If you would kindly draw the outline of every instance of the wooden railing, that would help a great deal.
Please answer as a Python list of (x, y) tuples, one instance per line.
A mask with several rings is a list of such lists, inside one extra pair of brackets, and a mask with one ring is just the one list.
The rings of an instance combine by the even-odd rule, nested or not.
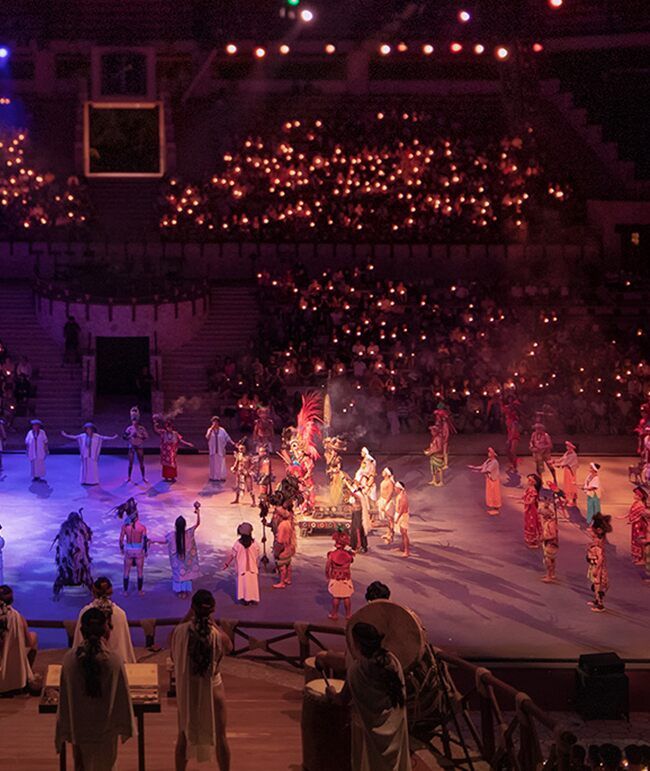
[[(577, 739), (549, 715), (537, 706), (528, 695), (515, 689), (492, 674), (489, 670), (440, 649), (431, 647), (430, 654), (439, 672), (436, 681), (443, 695), (438, 721), (428, 736), (413, 736), (413, 746), (426, 749), (441, 760), (443, 765), (472, 770), (483, 763), (494, 769), (513, 769), (517, 771), (538, 771), (542, 767), (568, 771), (570, 749)], [(306, 660), (317, 652), (345, 647), (343, 628), (331, 625), (321, 625), (304, 622), (266, 622), (242, 621), (223, 618), (218, 621), (233, 643), (232, 656), (269, 662), (280, 662), (302, 669)], [(180, 623), (181, 618), (129, 620), (129, 627), (143, 629), (147, 648), (156, 649), (156, 632), (162, 627), (172, 627)], [(29, 628), (66, 630), (70, 646), (76, 621), (29, 620)], [(547, 734), (547, 742), (541, 742), (540, 730)]]

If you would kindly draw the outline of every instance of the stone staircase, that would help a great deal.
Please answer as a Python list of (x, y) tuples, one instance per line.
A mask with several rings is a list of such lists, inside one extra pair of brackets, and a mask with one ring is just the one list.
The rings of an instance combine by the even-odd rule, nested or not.
[[(5, 281), (0, 284), (0, 336), (15, 360), (21, 355), (27, 356), (38, 375), (34, 380), (37, 391), (34, 412), (44, 423), (52, 447), (64, 442), (59, 433), (62, 429), (77, 432), (81, 416), (81, 365), (63, 365), (63, 353), (58, 344), (51, 339), (40, 325), (35, 315), (33, 294), (29, 283), (10, 283)], [(8, 449), (24, 448), (24, 434), (28, 426), (29, 417), (19, 416), (14, 421), (13, 430), (8, 431)]]
[(209, 313), (200, 331), (190, 343), (164, 356), (162, 382), (167, 410), (179, 396), (202, 398), (198, 409), (185, 412), (177, 418), (177, 427), (182, 434), (202, 448), (205, 443), (203, 438), (214, 406), (207, 391), (207, 369), (213, 362), (216, 356), (238, 356), (246, 349), (250, 340), (257, 330), (259, 313), (255, 287), (246, 285), (221, 285), (212, 288)]

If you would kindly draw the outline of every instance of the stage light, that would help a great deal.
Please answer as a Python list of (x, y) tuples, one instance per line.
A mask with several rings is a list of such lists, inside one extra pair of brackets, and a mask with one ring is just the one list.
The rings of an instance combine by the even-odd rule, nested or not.
[(330, 55), (335, 53), (336, 51), (336, 46), (331, 43), (327, 43), (325, 47), (325, 52)]
[(9, 55), (9, 49), (3, 46), (1, 47), (0, 48), (0, 59), (4, 59), (8, 57)]
[(408, 49), (408, 45), (404, 42), (399, 42), (397, 46), (397, 50), (400, 52), (406, 52)]
[(236, 54), (238, 50), (237, 46), (233, 43), (229, 43), (226, 47), (226, 50), (227, 54), (232, 55)]
[(548, 0), (549, 4), (550, 7), (554, 9), (560, 8), (563, 4), (563, 0)]
[(299, 5), (300, 1), (301, 0), (286, 0), (288, 6), (295, 7)]
[(462, 23), (466, 23), (470, 21), (471, 19), (471, 15), (468, 11), (464, 10), (460, 10), (458, 13), (458, 20)]
[(308, 23), (312, 21), (314, 17), (314, 13), (310, 10), (308, 9), (304, 9), (300, 12), (300, 16), (303, 21)]
[(450, 50), (451, 52), (456, 54), (461, 52), (463, 48), (462, 44), (458, 42), (452, 42), (450, 45)]
[(475, 45), (473, 50), (475, 54), (480, 55), (484, 53), (485, 49), (484, 45), (483, 45), (479, 43)]
[(428, 56), (429, 55), (431, 55), (434, 51), (434, 46), (431, 44), (424, 44), (422, 48), (423, 53)]
[(287, 55), (290, 51), (290, 47), (286, 44), (282, 44), (279, 48), (279, 52), (283, 55)]
[(532, 46), (532, 50), (537, 53), (538, 53), (544, 50), (544, 45), (538, 42), (535, 42)]
[(385, 43), (380, 45), (379, 50), (380, 54), (384, 56), (385, 56), (391, 53), (391, 46)]
[(495, 55), (498, 59), (503, 60), (507, 59), (509, 55), (509, 50), (504, 46), (500, 46), (495, 49)]
[(265, 49), (262, 47), (257, 47), (254, 52), (255, 56), (260, 59), (265, 57), (266, 53)]

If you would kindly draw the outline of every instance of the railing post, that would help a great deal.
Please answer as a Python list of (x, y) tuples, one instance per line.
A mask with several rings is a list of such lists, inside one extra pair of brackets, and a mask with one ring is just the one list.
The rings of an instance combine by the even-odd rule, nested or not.
[(489, 670), (482, 668), (478, 668), (476, 672), (476, 688), (479, 698), (479, 706), (481, 722), (481, 733), (482, 751), (484, 759), (490, 762), (494, 756), (496, 750), (494, 720), (490, 691), (483, 679), (490, 675)]
[(296, 633), (299, 644), (299, 656), (301, 665), (304, 665), (305, 660), (310, 657), (310, 641), (308, 636), (309, 624), (304, 622), (294, 622), (294, 629)]

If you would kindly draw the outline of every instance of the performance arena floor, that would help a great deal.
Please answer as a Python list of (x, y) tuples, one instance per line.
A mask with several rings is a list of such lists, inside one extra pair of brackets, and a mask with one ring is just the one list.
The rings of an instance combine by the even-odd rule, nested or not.
[[(357, 555), (353, 565), (353, 608), (361, 606), (366, 585), (377, 578), (391, 586), (394, 599), (419, 613), (431, 641), (461, 655), (474, 657), (575, 658), (579, 653), (612, 650), (625, 658), (650, 659), (650, 583), (643, 583), (643, 570), (631, 564), (629, 553), (630, 528), (622, 519), (632, 499), (627, 472), (631, 457), (602, 457), (603, 512), (613, 515), (614, 528), (608, 549), (610, 584), (605, 614), (593, 614), (586, 604), (590, 596), (586, 577), (584, 507), (572, 511), (571, 522), (561, 522), (557, 585), (542, 584), (541, 553), (524, 546), (521, 492), (502, 476), (504, 504), (500, 517), (488, 517), (484, 509), (482, 476), (469, 471), (466, 464), (481, 462), (479, 455), (452, 456), (444, 489), (428, 487), (428, 462), (421, 454), (376, 455), (379, 469), (388, 463), (410, 491), (412, 557), (404, 560), (397, 549), (385, 546), (376, 532), (370, 538), (370, 553)], [(25, 454), (7, 454), (0, 484), (0, 522), (3, 528), (5, 582), (15, 587), (16, 607), (30, 619), (73, 619), (88, 596), (83, 589), (65, 589), (60, 603), (52, 600), (51, 588), (55, 573), (52, 541), (68, 511), (81, 507), (94, 533), (91, 549), (94, 576), (106, 574), (115, 582), (116, 598), (132, 618), (182, 616), (189, 604), (173, 596), (166, 548), (154, 545), (145, 566), (145, 596), (121, 597), (122, 560), (118, 548), (119, 522), (110, 509), (131, 495), (137, 496), (141, 517), (152, 538), (161, 538), (181, 512), (192, 522), (192, 501), (201, 500), (203, 522), (197, 534), (203, 577), (193, 585), (215, 591), (218, 615), (232, 619), (328, 622), (329, 597), (324, 576), (325, 556), (332, 543), (328, 536), (300, 539), (293, 584), (288, 590), (273, 590), (274, 574), (261, 574), (261, 604), (245, 608), (234, 603), (235, 575), (220, 569), (235, 538), (237, 523), (251, 520), (260, 538), (258, 510), (246, 505), (230, 505), (233, 496), (230, 481), (224, 487), (207, 482), (207, 455), (181, 456), (179, 480), (174, 486), (161, 481), (157, 455), (146, 456), (150, 485), (126, 485), (126, 458), (107, 454), (100, 461), (100, 487), (81, 488), (77, 455), (52, 455), (47, 461), (47, 483), (31, 482)], [(42, 647), (61, 647), (66, 644), (62, 631), (40, 632)], [(582, 456), (579, 478), (583, 479), (590, 457)], [(344, 467), (353, 472), (357, 458), (345, 457)], [(531, 458), (523, 458), (521, 473), (532, 471)], [(322, 469), (316, 481), (324, 484)]]

